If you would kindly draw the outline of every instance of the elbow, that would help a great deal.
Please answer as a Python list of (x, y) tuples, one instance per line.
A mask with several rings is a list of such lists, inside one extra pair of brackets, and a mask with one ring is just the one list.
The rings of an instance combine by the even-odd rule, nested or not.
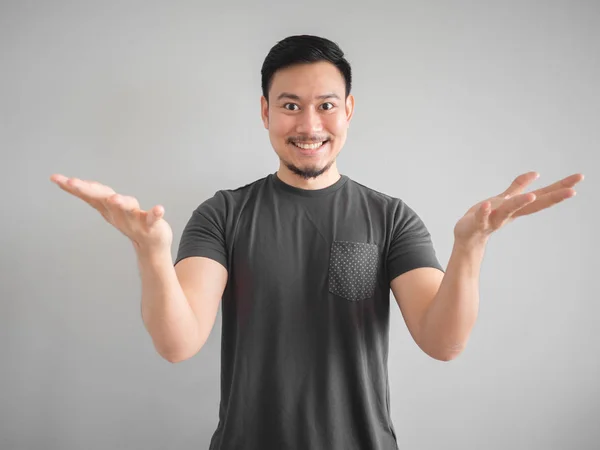
[(435, 355), (430, 355), (432, 358), (442, 362), (449, 362), (457, 358), (459, 356), (456, 354), (451, 355), (449, 354), (443, 354), (445, 355), (433, 356)]
[(456, 345), (449, 348), (447, 348), (443, 351), (439, 352), (435, 358), (436, 359), (443, 362), (448, 362), (453, 360), (457, 358), (464, 350), (464, 346), (460, 345)]
[(166, 340), (150, 334), (154, 348), (159, 355), (165, 360), (171, 363), (178, 363), (189, 359), (196, 355), (202, 348), (207, 340), (208, 333), (202, 333), (202, 334), (194, 336), (194, 338), (183, 338)]
[(169, 362), (174, 364), (185, 361), (192, 358), (194, 356), (200, 351), (203, 346), (204, 342), (200, 345), (197, 345), (191, 348), (184, 349), (180, 348), (176, 349), (163, 349), (155, 347), (159, 355), (164, 359)]
[(462, 353), (464, 349), (464, 345), (455, 345), (451, 346), (442, 346), (435, 348), (421, 348), (427, 355), (436, 360), (444, 362), (448, 362), (455, 359)]
[(444, 362), (448, 362), (457, 358), (464, 350), (466, 346), (466, 342), (454, 342), (446, 340), (441, 340), (439, 336), (425, 333), (419, 333), (417, 343), (421, 350), (433, 359)]
[(167, 361), (173, 364), (185, 361), (192, 358), (196, 354), (198, 353), (199, 349), (195, 350), (197, 351), (182, 353), (184, 352), (174, 353), (169, 353), (159, 352), (160, 356)]
[(460, 355), (455, 353), (454, 354), (446, 353), (438, 353), (440, 354), (434, 353), (428, 353), (426, 352), (430, 357), (438, 361), (444, 362), (448, 362), (454, 360)]
[(170, 363), (174, 364), (185, 361), (191, 358), (191, 356), (176, 357), (170, 356), (161, 355), (164, 359)]

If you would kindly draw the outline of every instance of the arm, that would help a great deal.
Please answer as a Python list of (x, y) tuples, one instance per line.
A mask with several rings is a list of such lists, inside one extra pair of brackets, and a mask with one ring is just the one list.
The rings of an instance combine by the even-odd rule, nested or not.
[(391, 286), (412, 335), (419, 346), (432, 357), (445, 361), (453, 359), (464, 350), (477, 317), (479, 304), (479, 275), (486, 244), (491, 234), (516, 218), (534, 213), (552, 206), (576, 194), (572, 187), (583, 179), (583, 175), (575, 174), (548, 186), (527, 194), (521, 194), (527, 185), (537, 178), (537, 173), (530, 172), (521, 175), (501, 194), (474, 205), (457, 224), (454, 230), (455, 242), (445, 275), (428, 268), (422, 268), (406, 272), (392, 280)]
[(190, 358), (202, 348), (214, 324), (219, 304), (227, 279), (227, 270), (220, 264), (207, 258), (195, 257), (185, 259), (173, 267), (170, 251), (166, 251), (150, 253), (138, 252), (138, 265), (142, 282), (142, 316), (144, 324), (158, 353), (167, 360), (174, 363)]
[(424, 333), (422, 329), (423, 318), (427, 309), (431, 304), (440, 287), (444, 274), (444, 270), (437, 258), (431, 237), (425, 225), (416, 212), (401, 201), (394, 217), (394, 224), (393, 237), (387, 257), (388, 267), (388, 277), (391, 289), (398, 304), (408, 329), (415, 343), (427, 354), (435, 359), (443, 360), (445, 358), (431, 342), (423, 339)]
[(228, 264), (225, 245), (226, 213), (225, 198), (218, 192), (211, 198), (203, 202), (192, 214), (182, 234), (174, 267), (170, 255), (161, 255), (156, 259), (151, 259), (150, 270), (157, 264), (166, 276), (167, 283), (161, 289), (160, 278), (149, 276), (142, 302), (147, 298), (148, 317), (145, 322), (157, 349), (161, 355), (171, 362), (177, 362), (190, 358), (200, 350), (206, 341), (214, 325), (218, 310), (228, 279)]
[(479, 275), (483, 253), (483, 247), (468, 248), (455, 243), (445, 274), (437, 269), (429, 268), (420, 268), (401, 275), (392, 281), (391, 287), (413, 339), (424, 352), (435, 359), (446, 361), (456, 358), (464, 349), (477, 317), (479, 300)]
[(451, 256), (444, 276), (438, 291), (431, 302), (422, 319), (422, 345), (432, 350), (441, 360), (448, 361), (458, 356), (464, 349), (475, 323), (478, 314), (479, 302), (479, 275), (484, 252), (484, 246), (465, 247), (455, 242)]
[(130, 239), (135, 249), (142, 282), (142, 319), (160, 355), (174, 363), (191, 357), (202, 347), (212, 328), (216, 317), (217, 309), (227, 281), (227, 261), (224, 246), (224, 234), (222, 229), (223, 209), (219, 207), (218, 196), (206, 202), (196, 210), (185, 229), (181, 240), (176, 267), (173, 268), (170, 252), (172, 240), (172, 230), (163, 218), (165, 210), (160, 204), (147, 211), (142, 210), (136, 197), (119, 195), (111, 188), (98, 182), (66, 177), (61, 174), (53, 174), (50, 179), (65, 191), (83, 200), (99, 212), (105, 220)]

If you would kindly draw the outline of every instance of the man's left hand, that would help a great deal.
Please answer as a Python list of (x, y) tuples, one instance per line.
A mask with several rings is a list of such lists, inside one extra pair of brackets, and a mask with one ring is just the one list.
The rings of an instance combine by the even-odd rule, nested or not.
[(584, 178), (583, 174), (574, 174), (552, 184), (528, 193), (522, 194), (526, 187), (539, 177), (538, 172), (529, 172), (518, 176), (506, 190), (500, 194), (482, 201), (471, 207), (468, 211), (457, 223), (454, 229), (454, 235), (457, 243), (469, 247), (481, 245), (485, 245), (491, 234), (516, 218), (534, 213), (550, 207), (576, 195), (576, 191), (572, 188)]

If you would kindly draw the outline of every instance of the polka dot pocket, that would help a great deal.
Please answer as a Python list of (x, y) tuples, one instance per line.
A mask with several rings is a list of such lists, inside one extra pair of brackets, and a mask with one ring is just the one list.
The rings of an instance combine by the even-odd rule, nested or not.
[(375, 291), (379, 256), (379, 249), (377, 244), (346, 241), (333, 241), (330, 254), (329, 273), (329, 292), (352, 301), (358, 301), (372, 297)]

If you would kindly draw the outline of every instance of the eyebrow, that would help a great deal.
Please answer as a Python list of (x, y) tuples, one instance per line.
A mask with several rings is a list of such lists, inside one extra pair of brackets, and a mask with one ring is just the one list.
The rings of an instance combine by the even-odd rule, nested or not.
[[(285, 98), (295, 100), (301, 100), (299, 96), (295, 94), (284, 92), (277, 97), (277, 100), (282, 100), (280, 99)], [(315, 99), (320, 99), (318, 100), (325, 99), (334, 98), (339, 100), (339, 96), (337, 94), (333, 93), (330, 93), (321, 95), (315, 97)]]

